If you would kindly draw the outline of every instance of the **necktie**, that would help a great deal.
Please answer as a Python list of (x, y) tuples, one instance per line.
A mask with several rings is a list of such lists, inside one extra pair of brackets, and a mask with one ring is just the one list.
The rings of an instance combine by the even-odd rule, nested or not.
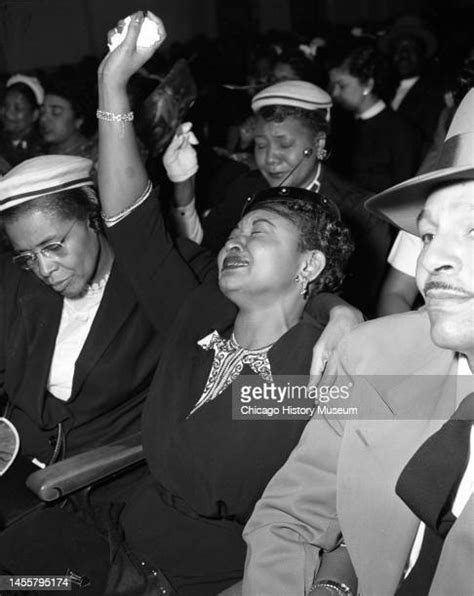
[(474, 393), (470, 393), (462, 402), (451, 418), (433, 435), (422, 445), (410, 460), (402, 472), (396, 486), (396, 492), (408, 506), (426, 525), (422, 546), (417, 560), (412, 570), (399, 586), (395, 596), (423, 596), (428, 594), (436, 569), (445, 538), (456, 518), (450, 510), (468, 462), (471, 427), (474, 417)]

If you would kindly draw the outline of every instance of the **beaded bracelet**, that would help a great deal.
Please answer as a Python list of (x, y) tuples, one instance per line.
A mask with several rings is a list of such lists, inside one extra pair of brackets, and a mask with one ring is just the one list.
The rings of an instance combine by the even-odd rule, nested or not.
[(353, 596), (353, 593), (349, 587), (345, 584), (331, 580), (322, 579), (317, 581), (312, 585), (310, 589), (310, 593), (318, 588), (325, 588), (336, 594), (336, 596)]
[(130, 122), (134, 120), (134, 112), (132, 111), (125, 113), (116, 113), (104, 111), (98, 109), (96, 112), (96, 117), (99, 119), (111, 122)]

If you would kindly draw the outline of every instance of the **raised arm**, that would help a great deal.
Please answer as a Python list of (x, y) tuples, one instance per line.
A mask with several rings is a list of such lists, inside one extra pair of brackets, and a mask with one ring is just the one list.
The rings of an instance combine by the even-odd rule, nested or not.
[[(132, 123), (129, 119), (130, 105), (126, 90), (129, 79), (136, 72), (149, 60), (166, 36), (162, 22), (157, 18), (160, 39), (148, 48), (136, 48), (136, 43), (144, 17), (143, 12), (140, 11), (132, 15), (125, 39), (117, 48), (107, 54), (99, 67), (98, 78), (99, 104), (99, 156), (98, 177), (99, 189), (103, 213), (108, 217), (115, 216), (130, 207), (146, 189), (148, 177), (140, 156)], [(123, 26), (123, 20), (118, 26)]]
[[(126, 92), (127, 81), (151, 56), (161, 42), (157, 42), (149, 48), (136, 49), (136, 42), (143, 18), (142, 13), (136, 13), (132, 16), (126, 37), (122, 43), (105, 57), (99, 69), (99, 188), (102, 208), (108, 228), (107, 232), (115, 253), (116, 259), (132, 284), (137, 297), (157, 330), (166, 334), (186, 297), (201, 283), (209, 278), (214, 279), (215, 259), (198, 247), (175, 245), (167, 232), (155, 193), (141, 202), (140, 198), (148, 186), (148, 178), (140, 157), (135, 138), (133, 123), (128, 115), (130, 107)], [(157, 21), (162, 40), (165, 36), (162, 21)]]

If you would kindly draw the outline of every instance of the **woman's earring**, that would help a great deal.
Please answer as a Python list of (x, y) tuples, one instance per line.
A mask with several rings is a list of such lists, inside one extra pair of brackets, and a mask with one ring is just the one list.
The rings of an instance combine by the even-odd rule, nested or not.
[(309, 292), (309, 283), (306, 278), (304, 278), (301, 274), (297, 274), (295, 278), (295, 282), (300, 286), (300, 295), (302, 295), (305, 300), (308, 296)]
[(319, 161), (324, 161), (327, 157), (328, 153), (326, 149), (323, 147), (318, 147), (316, 150), (316, 156)]

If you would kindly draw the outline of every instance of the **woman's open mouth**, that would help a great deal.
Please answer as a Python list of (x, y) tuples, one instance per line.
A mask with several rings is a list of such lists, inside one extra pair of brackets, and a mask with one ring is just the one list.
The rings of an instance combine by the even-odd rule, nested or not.
[(222, 264), (222, 271), (229, 270), (237, 269), (248, 266), (249, 262), (242, 257), (233, 255), (228, 255), (224, 260)]

